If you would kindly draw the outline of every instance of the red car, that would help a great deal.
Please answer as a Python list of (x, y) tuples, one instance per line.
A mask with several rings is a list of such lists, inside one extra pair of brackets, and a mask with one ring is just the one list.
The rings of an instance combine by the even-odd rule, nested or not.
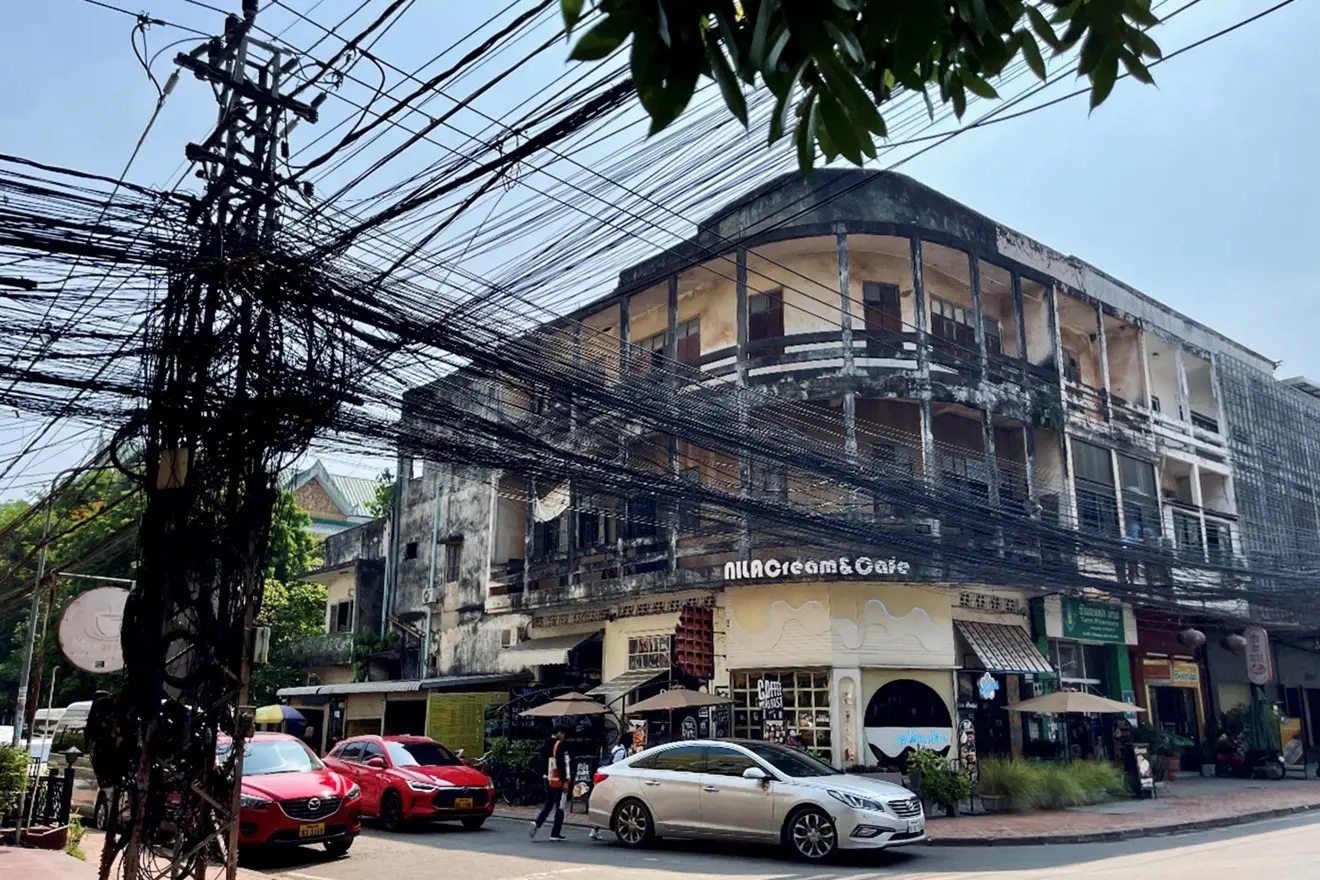
[(326, 758), (327, 765), (358, 783), (362, 791), (362, 810), (366, 815), (378, 817), (386, 830), (397, 830), (410, 820), (460, 821), (469, 830), (479, 829), (494, 810), (495, 792), (490, 778), (465, 764), (455, 753), (431, 739), (418, 736), (358, 736), (339, 742)]
[[(278, 733), (257, 733), (245, 746), (241, 792), (239, 848), (322, 843), (329, 854), (340, 856), (347, 853), (361, 829), (362, 800), (360, 787), (350, 779), (327, 767), (298, 738)], [(221, 760), (232, 746), (230, 741), (224, 739), (218, 744)]]

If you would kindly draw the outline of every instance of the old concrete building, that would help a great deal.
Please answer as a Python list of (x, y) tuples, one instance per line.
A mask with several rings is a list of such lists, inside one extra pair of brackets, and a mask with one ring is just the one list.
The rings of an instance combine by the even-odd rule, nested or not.
[[(1188, 604), (1188, 615), (1149, 625), (1179, 628), (1244, 609), (1235, 573), (1258, 557), (1286, 568), (1320, 531), (1314, 480), (1320, 407), (1305, 385), (1279, 383), (1270, 360), (1073, 257), (1055, 252), (905, 177), (891, 173), (819, 171), (807, 182), (783, 177), (722, 209), (686, 244), (622, 272), (616, 290), (539, 332), (555, 360), (609, 388), (653, 394), (657, 375), (679, 366), (670, 394), (726, 404), (718, 431), (771, 443), (777, 435), (811, 438), (800, 459), (779, 460), (623, 418), (582, 417), (573, 392), (535, 391), (461, 376), (414, 391), (402, 417), (418, 437), (427, 435), (427, 400), (479, 386), (509, 419), (562, 443), (695, 487), (687, 498), (642, 484), (631, 493), (574, 478), (541, 483), (527, 473), (399, 457), (398, 527), (386, 575), (386, 613), (421, 640), (425, 676), (528, 671), (547, 684), (597, 685), (607, 701), (626, 702), (636, 687), (666, 674), (684, 649), (711, 658), (699, 684), (729, 693), (733, 710), (694, 718), (704, 732), (795, 737), (840, 764), (884, 762), (912, 744), (951, 746), (958, 717), (972, 718), (984, 750), (1020, 753), (1050, 734), (1001, 708), (1059, 683), (1143, 703), (1160, 722), (1201, 733), (1215, 698), (1203, 670), (1205, 649), (1143, 635), (1132, 604), (1114, 598), (1140, 589)], [(874, 477), (870, 490), (824, 488), (811, 454)], [(1062, 557), (1087, 584), (1081, 591), (1019, 574)], [(998, 508), (1041, 525), (1031, 536), (947, 504), (965, 498), (967, 511)], [(884, 539), (820, 538), (823, 516), (849, 527), (861, 522)], [(797, 510), (817, 524), (814, 538), (793, 541), (781, 510)], [(1288, 417), (1311, 425), (1310, 440), (1273, 442)], [(1269, 482), (1291, 477), (1288, 512), (1272, 511)], [(738, 515), (709, 500), (721, 493), (744, 506)], [(1140, 547), (1139, 564), (1114, 561), (1123, 547)], [(775, 515), (746, 513), (759, 500)]]

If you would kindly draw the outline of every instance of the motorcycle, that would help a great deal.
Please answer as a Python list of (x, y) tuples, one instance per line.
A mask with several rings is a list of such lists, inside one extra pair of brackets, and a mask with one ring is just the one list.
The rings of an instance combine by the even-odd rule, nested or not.
[(1277, 749), (1250, 749), (1244, 741), (1225, 736), (1221, 740), (1216, 763), (1218, 775), (1239, 778), (1252, 778), (1258, 774), (1270, 780), (1283, 780), (1286, 775), (1286, 767), (1284, 757)]

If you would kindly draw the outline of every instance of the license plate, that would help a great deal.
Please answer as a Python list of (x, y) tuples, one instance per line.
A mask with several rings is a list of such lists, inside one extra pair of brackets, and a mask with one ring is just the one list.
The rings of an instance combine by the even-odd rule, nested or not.
[(455, 809), (460, 810), (471, 810), (474, 806), (474, 802), (473, 798), (457, 798), (455, 801)]
[(325, 834), (325, 823), (315, 823), (313, 824), (306, 824), (299, 827), (299, 838), (319, 837)]
[(919, 820), (908, 820), (907, 825), (907, 831), (910, 833), (915, 833), (920, 832), (923, 828), (923, 823)]

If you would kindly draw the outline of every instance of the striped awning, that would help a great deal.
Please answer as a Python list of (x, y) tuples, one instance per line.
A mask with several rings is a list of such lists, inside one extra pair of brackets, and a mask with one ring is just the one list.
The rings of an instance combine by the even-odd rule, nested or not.
[(1052, 674), (1053, 670), (1048, 661), (1037, 649), (1024, 628), (1014, 625), (958, 620), (954, 624), (987, 671), (1014, 674)]

